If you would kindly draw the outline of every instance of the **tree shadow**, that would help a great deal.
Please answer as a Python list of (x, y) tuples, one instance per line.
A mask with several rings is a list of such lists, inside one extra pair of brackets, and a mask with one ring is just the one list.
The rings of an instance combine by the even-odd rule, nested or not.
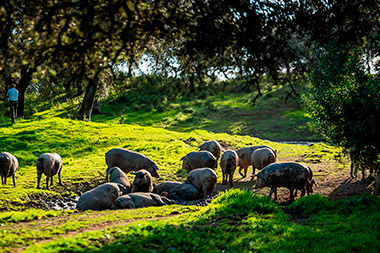
[(353, 178), (348, 178), (336, 187), (327, 197), (331, 200), (335, 200), (345, 198), (356, 195), (361, 195), (362, 193), (366, 193), (371, 194), (372, 190), (367, 187), (371, 184), (371, 179), (360, 180)]

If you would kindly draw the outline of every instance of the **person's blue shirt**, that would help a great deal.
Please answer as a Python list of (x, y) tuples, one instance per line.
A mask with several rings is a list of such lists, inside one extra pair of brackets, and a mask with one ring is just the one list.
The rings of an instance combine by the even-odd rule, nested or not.
[(19, 93), (17, 89), (13, 88), (9, 89), (7, 92), (7, 96), (9, 99), (9, 101), (18, 101), (18, 97)]

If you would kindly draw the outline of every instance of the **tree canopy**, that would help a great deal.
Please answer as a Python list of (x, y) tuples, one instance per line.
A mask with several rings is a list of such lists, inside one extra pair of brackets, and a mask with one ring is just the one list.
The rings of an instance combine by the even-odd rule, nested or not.
[[(330, 1), (319, 0), (283, 1), (261, 0), (257, 1), (209, 0), (200, 1), (180, 0), (171, 1), (165, 0), (61, 0), (12, 0), (0, 2), (1, 33), (0, 38), (0, 87), (4, 92), (14, 80), (20, 91), (20, 103), (19, 114), (23, 115), (25, 92), (32, 82), (38, 83), (45, 78), (61, 82), (69, 95), (80, 95), (84, 89), (83, 103), (77, 117), (81, 119), (91, 119), (92, 108), (102, 80), (120, 64), (126, 63), (131, 69), (145, 54), (154, 57), (156, 71), (162, 73), (174, 73), (189, 81), (189, 90), (195, 92), (195, 79), (201, 87), (206, 77), (215, 78), (215, 73), (233, 74), (257, 89), (257, 97), (261, 96), (260, 79), (264, 76), (270, 76), (275, 83), (282, 82), (289, 86), (289, 96), (298, 95), (291, 82), (314, 70), (310, 76), (314, 94), (307, 99), (312, 113), (317, 119), (318, 129), (337, 144), (352, 145), (359, 140), (343, 141), (348, 136), (337, 133), (342, 120), (332, 121), (333, 113), (327, 117), (327, 112), (339, 112), (340, 117), (349, 106), (355, 109), (358, 103), (365, 108), (378, 108), (364, 102), (370, 92), (378, 92), (375, 88), (378, 76), (368, 74), (368, 62), (379, 56), (379, 16), (380, 0)], [(361, 92), (345, 94), (357, 100), (348, 101), (338, 100), (344, 104), (322, 103), (323, 99), (340, 89), (344, 90), (351, 85)], [(376, 120), (368, 121), (358, 118), (363, 124), (374, 124)], [(368, 140), (372, 139), (368, 129), (356, 125), (368, 134)], [(361, 60), (352, 62), (354, 56)], [(343, 129), (346, 134), (353, 130)], [(317, 111), (323, 107), (324, 114)], [(362, 85), (369, 87), (362, 90)], [(372, 100), (379, 100), (375, 95)], [(339, 78), (343, 78), (345, 86)]]

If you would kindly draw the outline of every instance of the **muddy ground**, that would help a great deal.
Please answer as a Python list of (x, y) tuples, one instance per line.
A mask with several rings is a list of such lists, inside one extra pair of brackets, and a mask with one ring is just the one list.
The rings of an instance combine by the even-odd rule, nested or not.
[[(336, 200), (349, 197), (355, 195), (359, 195), (363, 193), (367, 193), (371, 194), (372, 189), (368, 186), (374, 181), (373, 177), (367, 176), (363, 181), (361, 175), (355, 178), (351, 178), (349, 171), (343, 171), (333, 174), (324, 175), (324, 170), (319, 170), (316, 174), (321, 176), (316, 176), (315, 180), (318, 185), (314, 187), (314, 193), (317, 193), (327, 197), (331, 200)], [(64, 209), (75, 209), (78, 198), (67, 198), (59, 199), (43, 200), (41, 199), (31, 205), (36, 208), (61, 210)], [(243, 178), (237, 173), (235, 173), (234, 183), (233, 188), (248, 189), (253, 189), (254, 185), (254, 181), (250, 181), (250, 176)], [(286, 205), (289, 201), (289, 190), (285, 188), (278, 188), (278, 202)], [(211, 202), (210, 198), (205, 200), (191, 201), (187, 201), (181, 204), (188, 205), (206, 205)], [(229, 184), (225, 185), (218, 183), (215, 190), (216, 194), (231, 188)], [(256, 190), (256, 194), (264, 195), (268, 195), (270, 189), (268, 188)], [(300, 192), (296, 198), (296, 199), (300, 197)], [(247, 174), (251, 176), (251, 173)]]

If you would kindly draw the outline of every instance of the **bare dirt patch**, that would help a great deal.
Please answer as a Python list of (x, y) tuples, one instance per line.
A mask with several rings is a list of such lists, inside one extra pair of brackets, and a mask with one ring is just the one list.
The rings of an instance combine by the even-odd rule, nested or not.
[[(317, 169), (317, 177), (314, 177), (318, 185), (314, 187), (314, 193), (316, 193), (327, 197), (331, 200), (336, 200), (351, 197), (349, 196), (359, 195), (363, 193), (367, 193), (371, 194), (371, 189), (367, 188), (373, 181), (373, 177), (367, 177), (364, 181), (361, 177), (351, 178), (351, 177), (348, 171), (340, 171), (332, 173), (330, 170)], [(253, 189), (254, 185), (254, 181), (250, 181), (251, 176), (250, 174), (245, 178), (243, 178), (239, 175), (235, 174), (234, 180), (234, 184), (233, 188), (246, 189)], [(290, 202), (290, 194), (288, 189), (284, 188), (278, 188), (278, 203), (286, 202)], [(216, 192), (224, 191), (231, 188), (228, 184), (226, 185), (218, 184), (216, 188)], [(268, 195), (270, 188), (263, 188), (265, 189), (260, 189), (255, 193), (262, 195)], [(296, 199), (300, 197), (300, 192), (296, 198)]]

